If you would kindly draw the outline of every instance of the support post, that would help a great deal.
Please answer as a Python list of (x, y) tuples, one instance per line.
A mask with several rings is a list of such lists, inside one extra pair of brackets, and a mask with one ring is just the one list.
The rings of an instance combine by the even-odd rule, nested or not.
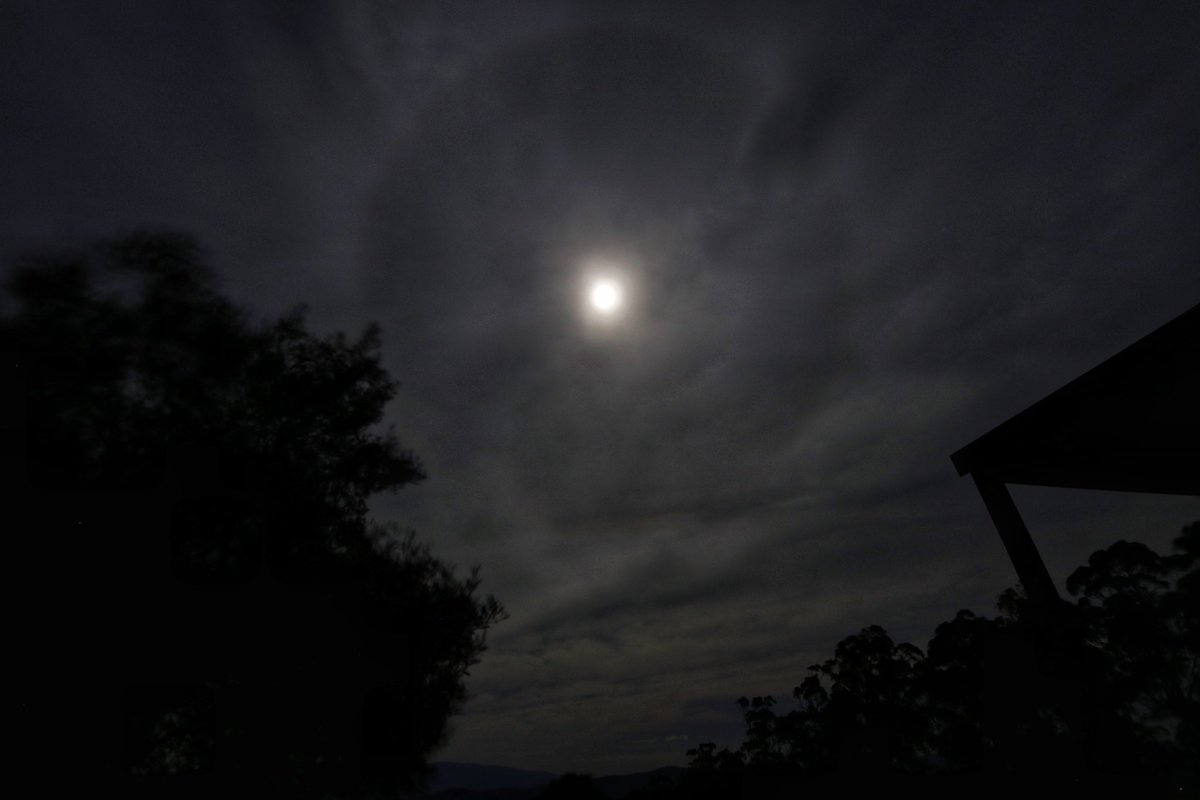
[(1056, 606), (1061, 600), (1053, 581), (1003, 481), (994, 478), (982, 477), (972, 473), (977, 487), (1030, 601), (1042, 609)]

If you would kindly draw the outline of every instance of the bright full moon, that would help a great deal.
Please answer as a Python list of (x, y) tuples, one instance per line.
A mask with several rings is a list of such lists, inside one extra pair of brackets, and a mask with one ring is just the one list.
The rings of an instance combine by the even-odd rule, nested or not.
[(601, 313), (609, 314), (617, 310), (621, 303), (622, 298), (621, 287), (611, 280), (599, 280), (592, 285), (589, 296), (592, 307)]

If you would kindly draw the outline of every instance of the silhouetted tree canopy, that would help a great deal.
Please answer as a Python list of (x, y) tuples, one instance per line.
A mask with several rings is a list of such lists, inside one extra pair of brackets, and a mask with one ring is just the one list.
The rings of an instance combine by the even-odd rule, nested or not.
[(1200, 523), (1193, 522), (1174, 541), (1175, 554), (1163, 557), (1141, 543), (1121, 541), (1095, 553), (1068, 577), (1067, 589), (1077, 600), (1050, 611), (1033, 609), (1019, 586), (1004, 591), (996, 602), (1001, 615), (990, 619), (965, 610), (938, 626), (925, 652), (910, 644), (896, 644), (880, 626), (870, 626), (838, 643), (833, 658), (809, 668), (809, 674), (793, 692), (794, 707), (782, 712), (771, 695), (737, 699), (746, 723), (745, 741), (734, 751), (708, 742), (688, 751), (689, 770), (680, 785), (689, 797), (736, 797), (755, 775), (789, 775), (802, 780), (853, 774), (854, 731), (883, 731), (890, 776), (982, 776), (972, 789), (1010, 795), (1014, 780), (1045, 780), (1095, 796), (1119, 796), (1133, 786), (1145, 794), (1170, 795), (1200, 787), (1200, 609), (1197, 599)]
[[(485, 632), (505, 614), (494, 597), (478, 598), (478, 569), (464, 579), (396, 525), (367, 518), (367, 498), (423, 479), (418, 458), (400, 447), (393, 431), (374, 432), (397, 385), (379, 364), (380, 329), (371, 323), (357, 339), (315, 335), (306, 329), (303, 306), (271, 323), (259, 324), (221, 295), (196, 243), (174, 233), (140, 233), (77, 250), (29, 255), (11, 267), (6, 283), (12, 313), (0, 318), (0, 347), (25, 387), (27, 479), (40, 496), (42, 525), (20, 532), (26, 569), (43, 570), (79, 598), (66, 623), (65, 653), (107, 655), (79, 662), (97, 680), (125, 688), (122, 716), (109, 735), (123, 742), (128, 775), (223, 773), (289, 796), (348, 795), (367, 788), (416, 787), (428, 773), (428, 756), (447, 739), (448, 721), (465, 700), (465, 677), (485, 649)], [(203, 485), (184, 475), (182, 487), (164, 480), (168, 463), (195, 456)]]

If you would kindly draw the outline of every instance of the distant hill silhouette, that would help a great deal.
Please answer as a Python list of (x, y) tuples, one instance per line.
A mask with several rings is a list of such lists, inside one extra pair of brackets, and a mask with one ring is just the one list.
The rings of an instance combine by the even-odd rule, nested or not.
[[(560, 776), (553, 773), (509, 768), (500, 766), (450, 762), (437, 762), (435, 775), (430, 779), (427, 791), (418, 797), (438, 798), (436, 800), (532, 800), (540, 795), (547, 785)], [(656, 782), (666, 781), (677, 782), (686, 768), (668, 766), (645, 772), (597, 777), (594, 784), (611, 800), (619, 800)]]
[(436, 762), (432, 765), (436, 771), (427, 784), (427, 793), (432, 794), (451, 789), (460, 789), (476, 791), (538, 787), (544, 786), (557, 777), (555, 773), (540, 771), (517, 769), (503, 766), (455, 762)]
[(534, 800), (545, 790), (545, 784), (535, 786), (515, 788), (501, 788), (486, 790), (459, 788), (450, 788), (430, 794), (411, 796), (419, 798), (436, 798), (436, 800)]

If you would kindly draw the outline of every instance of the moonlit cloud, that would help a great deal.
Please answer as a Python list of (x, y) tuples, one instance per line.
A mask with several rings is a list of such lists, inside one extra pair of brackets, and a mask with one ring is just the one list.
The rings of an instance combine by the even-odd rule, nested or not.
[[(370, 318), (383, 324), (385, 365), (402, 383), (388, 419), (429, 468), (426, 484), (374, 502), (374, 514), (409, 525), (451, 562), (482, 565), (484, 583), (510, 610), (468, 686), (474, 694), (442, 758), (556, 771), (627, 772), (675, 763), (699, 740), (740, 741), (739, 694), (785, 693), (844, 636), (875, 622), (919, 644), (963, 606), (984, 613), (1015, 577), (973, 487), (956, 476), (948, 454), (1197, 302), (1200, 200), (1194, 175), (1200, 70), (1191, 8), (1082, 3), (974, 6), (856, 3), (490, 3), (260, 3), (16, 4), (1, 32), (0, 251), (139, 225), (182, 226), (207, 243), (232, 295), (266, 315), (306, 301), (318, 329), (357, 331)], [(1194, 499), (1028, 490), (1017, 497), (1056, 580), (1095, 549), (1124, 536), (1161, 547), (1198, 513)], [(588, 282), (603, 275), (619, 283), (623, 301), (605, 326), (588, 317)]]

